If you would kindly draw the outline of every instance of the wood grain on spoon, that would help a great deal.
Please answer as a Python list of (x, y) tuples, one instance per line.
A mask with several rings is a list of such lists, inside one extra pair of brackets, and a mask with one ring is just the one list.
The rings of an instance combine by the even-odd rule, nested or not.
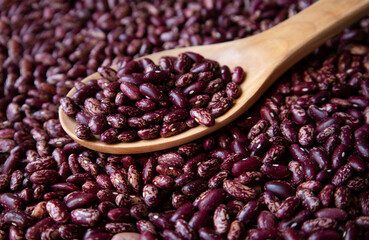
[[(320, 0), (293, 17), (264, 32), (257, 35), (234, 41), (210, 45), (182, 48), (165, 51), (146, 56), (157, 63), (159, 58), (163, 56), (176, 56), (180, 53), (190, 51), (198, 53), (209, 59), (216, 60), (222, 65), (227, 65), (232, 69), (236, 66), (242, 66), (247, 73), (247, 78), (240, 86), (242, 90), (241, 96), (235, 102), (232, 108), (223, 115), (216, 119), (216, 124), (211, 127), (199, 126), (188, 130), (182, 133), (166, 138), (159, 138), (151, 140), (141, 140), (137, 142), (108, 144), (101, 142), (97, 138), (90, 140), (82, 140), (77, 138), (74, 132), (76, 122), (59, 109), (59, 116), (62, 126), (68, 135), (72, 137), (75, 141), (88, 148), (102, 152), (116, 154), (131, 154), (156, 151), (173, 147), (195, 140), (217, 130), (228, 124), (246, 112), (276, 80), (280, 76), (295, 63), (307, 55), (320, 45), (369, 12), (369, 0)], [(84, 82), (94, 79), (98, 79), (100, 75), (96, 73), (84, 78)], [(74, 88), (66, 95), (70, 97), (76, 92)]]

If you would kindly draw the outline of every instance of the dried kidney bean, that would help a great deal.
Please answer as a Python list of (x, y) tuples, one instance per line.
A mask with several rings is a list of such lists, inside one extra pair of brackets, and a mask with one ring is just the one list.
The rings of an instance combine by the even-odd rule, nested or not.
[(300, 200), (305, 207), (311, 212), (315, 212), (320, 206), (320, 202), (319, 198), (314, 195), (311, 190), (305, 189), (301, 189), (296, 192), (296, 195)]
[(335, 229), (337, 226), (337, 221), (335, 220), (334, 219), (321, 217), (322, 218), (319, 218), (308, 220), (304, 222), (301, 228), (306, 232), (308, 233), (312, 233), (320, 230), (333, 229)]
[(49, 217), (48, 217), (39, 221), (27, 229), (26, 233), (25, 234), (26, 239), (31, 239), (33, 240), (40, 239), (42, 232), (53, 225), (54, 225), (55, 222)]
[(270, 181), (265, 183), (264, 188), (265, 191), (268, 191), (279, 197), (284, 198), (286, 198), (293, 195), (294, 194), (294, 190), (293, 187), (290, 186), (288, 182), (275, 180), (274, 181)]
[(80, 208), (73, 210), (71, 213), (71, 219), (73, 223), (83, 226), (94, 226), (99, 222), (101, 215), (99, 211), (95, 209), (85, 209)]
[(223, 182), (223, 187), (226, 192), (233, 197), (242, 201), (246, 201), (254, 199), (257, 195), (256, 191), (255, 190), (240, 183), (234, 180), (227, 180)]

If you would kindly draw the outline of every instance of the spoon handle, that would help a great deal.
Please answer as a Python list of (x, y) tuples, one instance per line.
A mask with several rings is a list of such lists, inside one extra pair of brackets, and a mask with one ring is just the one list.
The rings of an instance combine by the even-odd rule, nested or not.
[[(268, 60), (264, 62), (271, 65), (267, 66), (275, 65), (274, 72), (277, 74), (285, 71), (298, 61), (307, 55), (326, 41), (341, 31), (345, 28), (359, 19), (369, 13), (369, 0), (319, 0), (311, 6), (295, 16), (260, 34), (260, 39), (257, 34), (252, 40), (256, 42), (260, 41), (260, 44), (256, 44), (255, 52), (265, 54), (264, 58)], [(249, 42), (245, 41), (246, 39), (239, 40), (238, 44), (244, 44), (245, 48)]]

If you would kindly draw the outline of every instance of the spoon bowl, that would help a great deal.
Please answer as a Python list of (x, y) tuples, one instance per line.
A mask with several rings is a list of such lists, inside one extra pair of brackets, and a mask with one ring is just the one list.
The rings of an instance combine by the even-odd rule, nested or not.
[[(247, 77), (240, 86), (242, 92), (239, 98), (235, 99), (234, 105), (223, 115), (215, 119), (215, 125), (208, 127), (200, 125), (173, 136), (165, 138), (158, 138), (150, 140), (140, 140), (135, 142), (107, 144), (100, 141), (97, 137), (90, 140), (79, 139), (74, 132), (76, 121), (64, 113), (60, 107), (59, 116), (62, 127), (73, 140), (86, 147), (97, 151), (114, 154), (132, 154), (156, 151), (174, 147), (198, 139), (219, 129), (233, 121), (247, 111), (278, 78), (295, 63), (307, 55), (320, 45), (369, 12), (369, 0), (321, 0), (291, 18), (264, 32), (247, 38), (216, 44), (174, 49), (160, 52), (145, 56), (157, 63), (159, 58), (165, 56), (176, 56), (180, 53), (188, 51), (199, 53), (208, 59), (214, 60), (232, 69), (237, 66), (241, 66), (247, 73)], [(97, 72), (82, 80), (86, 82), (101, 77)], [(66, 95), (70, 97), (76, 92), (74, 88)]]

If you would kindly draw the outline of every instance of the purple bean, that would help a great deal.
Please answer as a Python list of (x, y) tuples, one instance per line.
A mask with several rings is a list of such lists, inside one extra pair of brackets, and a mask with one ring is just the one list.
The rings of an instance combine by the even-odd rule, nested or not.
[(158, 228), (164, 230), (164, 229), (168, 229), (172, 228), (173, 224), (164, 217), (163, 214), (155, 213), (150, 213), (149, 216), (149, 220)]
[(283, 181), (273, 180), (275, 181), (270, 181), (266, 183), (265, 183), (264, 187), (265, 191), (268, 191), (279, 197), (284, 198), (286, 198), (293, 195), (294, 194), (294, 190), (287, 182)]
[(91, 226), (89, 227), (96, 225), (100, 219), (101, 215), (98, 210), (94, 209), (84, 209), (78, 208), (80, 209), (76, 209), (71, 212), (71, 219), (73, 223), (83, 226)]
[(339, 208), (343, 208), (347, 207), (350, 203), (351, 200), (350, 191), (346, 186), (338, 186), (335, 191), (334, 194), (334, 200), (335, 206)]
[(175, 167), (180, 167), (184, 164), (184, 160), (182, 156), (177, 153), (173, 152), (174, 153), (168, 153), (161, 155), (157, 158), (158, 163), (161, 164), (167, 165)]
[(323, 109), (319, 109), (316, 105), (311, 105), (308, 109), (308, 113), (311, 118), (316, 121), (320, 121), (327, 118), (328, 116), (328, 112), (324, 111)]
[(95, 115), (93, 116), (92, 116), (88, 124), (88, 125), (90, 129), (93, 134), (100, 134), (104, 132), (107, 124), (105, 118), (102, 116)]
[(230, 172), (226, 170), (224, 170), (217, 173), (210, 178), (208, 182), (208, 187), (212, 189), (219, 188), (223, 183), (226, 179), (230, 177)]
[(118, 131), (118, 130), (114, 128), (111, 128), (107, 130), (102, 133), (101, 133), (100, 137), (100, 141), (102, 142), (109, 143), (113, 143), (117, 141), (119, 132)]
[(191, 73), (186, 73), (182, 75), (176, 80), (175, 85), (177, 87), (185, 87), (192, 83), (193, 82), (194, 82), (196, 77), (195, 74)]
[(70, 215), (68, 212), (67, 206), (62, 202), (56, 199), (52, 199), (46, 204), (46, 208), (50, 216), (55, 222), (60, 223), (66, 223), (69, 219)]
[(346, 160), (348, 156), (348, 150), (346, 146), (342, 144), (339, 144), (335, 149), (332, 155), (332, 168), (336, 169), (343, 165), (343, 164)]
[(90, 206), (96, 202), (97, 200), (96, 194), (90, 193), (86, 193), (78, 191), (74, 191), (64, 197), (63, 201), (68, 208), (71, 209), (75, 209), (77, 208)]
[(33, 240), (40, 239), (41, 235), (42, 232), (53, 225), (54, 223), (54, 221), (49, 217), (48, 217), (39, 221), (35, 224), (28, 228), (25, 235), (26, 239), (31, 239)]
[(320, 201), (310, 190), (306, 189), (301, 189), (296, 192), (296, 195), (300, 200), (304, 206), (306, 208), (311, 212), (315, 212), (320, 206)]
[(94, 98), (87, 98), (84, 102), (84, 108), (86, 111), (88, 113), (92, 115), (102, 115), (104, 114), (104, 110), (102, 109), (100, 101)]
[(274, 146), (273, 146), (267, 151), (262, 159), (262, 162), (265, 163), (271, 163), (278, 162), (278, 160), (282, 157), (285, 152), (285, 146), (281, 145), (276, 145)]
[(193, 214), (193, 215), (189, 222), (189, 226), (195, 230), (197, 230), (201, 228), (202, 227), (207, 226), (210, 219), (210, 217), (207, 213), (206, 211), (201, 211), (201, 210), (197, 212)]
[(199, 108), (206, 107), (210, 100), (210, 96), (205, 94), (201, 94), (192, 97), (188, 100), (188, 104), (193, 108)]
[(170, 176), (162, 175), (158, 175), (154, 177), (153, 181), (152, 181), (155, 186), (162, 189), (170, 189), (174, 185), (174, 181), (173, 180)]
[(293, 143), (297, 141), (297, 132), (295, 124), (291, 121), (287, 119), (283, 120), (280, 126), (281, 132), (285, 139), (291, 143)]
[(235, 179), (239, 182), (246, 185), (252, 186), (256, 186), (260, 184), (265, 181), (264, 180), (265, 176), (261, 173), (256, 171), (250, 171), (242, 173), (238, 178)]
[(137, 131), (137, 136), (142, 139), (144, 140), (151, 139), (158, 137), (160, 133), (160, 126), (158, 125), (153, 125), (146, 128), (141, 129)]
[(269, 239), (282, 239), (282, 235), (280, 231), (276, 229), (250, 229), (248, 233), (248, 236), (250, 240), (254, 240)]
[(237, 176), (240, 176), (243, 172), (252, 171), (258, 170), (262, 164), (258, 157), (251, 157), (243, 160), (241, 160), (233, 164), (232, 169), (232, 173)]
[(131, 117), (139, 117), (143, 115), (143, 112), (139, 109), (136, 107), (131, 106), (127, 106), (123, 105), (124, 106), (119, 106), (118, 108), (118, 112), (126, 116)]
[(289, 240), (295, 240), (300, 239), (300, 237), (297, 231), (292, 228), (285, 228), (284, 230), (283, 228), (282, 234), (284, 239)]
[(129, 118), (128, 119), (128, 125), (132, 128), (138, 128), (138, 129), (147, 127), (147, 125), (148, 125), (146, 121), (140, 117), (131, 117)]
[(313, 160), (309, 159), (302, 163), (304, 176), (306, 180), (313, 180), (317, 175), (317, 166), (315, 162)]
[(217, 159), (210, 159), (210, 160), (203, 162), (198, 166), (197, 170), (197, 174), (201, 177), (205, 179), (207, 179), (211, 177), (219, 171), (220, 164), (219, 163)]
[(215, 229), (215, 232), (220, 235), (228, 232), (230, 224), (229, 215), (226, 208), (226, 205), (222, 204), (221, 204), (215, 209), (213, 217), (213, 221)]
[(68, 116), (74, 117), (75, 115), (78, 111), (78, 109), (75, 103), (68, 97), (65, 97), (60, 99), (60, 103), (63, 110)]
[(241, 90), (239, 86), (238, 87), (237, 83), (233, 82), (228, 82), (226, 86), (226, 92), (228, 97), (232, 98), (236, 99), (235, 98), (239, 97), (240, 93), (241, 95)]
[(276, 221), (273, 214), (268, 211), (261, 211), (257, 219), (258, 228), (264, 229), (275, 228), (276, 228)]
[(319, 218), (308, 220), (304, 222), (301, 228), (306, 232), (311, 233), (321, 230), (331, 229), (335, 229), (337, 225), (337, 221), (333, 219), (329, 218), (328, 218), (323, 217)]
[(339, 186), (346, 182), (351, 176), (352, 174), (352, 170), (351, 166), (346, 164), (346, 165), (343, 166), (339, 168), (333, 177), (331, 181), (332, 184), (336, 186)]
[(315, 147), (311, 148), (309, 154), (310, 159), (314, 160), (318, 165), (319, 168), (321, 169), (325, 169), (329, 167), (329, 159), (325, 152), (319, 148)]
[(194, 206), (190, 203), (185, 203), (176, 210), (173, 214), (170, 219), (171, 222), (175, 222), (180, 219), (189, 220), (190, 218), (193, 214), (195, 210)]
[(118, 114), (111, 114), (106, 117), (106, 119), (109, 125), (113, 127), (118, 129), (123, 127), (127, 124), (127, 120), (125, 116), (121, 114), (117, 113)]
[(290, 172), (287, 167), (287, 166), (279, 164), (263, 164), (260, 169), (261, 172), (267, 176), (272, 179), (283, 179), (287, 178), (290, 174)]
[(188, 101), (185, 95), (181, 91), (177, 89), (174, 89), (169, 92), (170, 101), (171, 100), (173, 104), (179, 108), (186, 108), (188, 104)]
[(118, 140), (122, 142), (130, 142), (134, 141), (137, 137), (137, 132), (134, 130), (128, 130), (121, 132), (117, 137)]
[(108, 219), (112, 221), (113, 222), (124, 222), (128, 220), (130, 220), (130, 210), (127, 208), (112, 208), (114, 209), (110, 209), (107, 214)]
[(294, 213), (294, 212), (299, 205), (300, 202), (298, 198), (294, 196), (290, 196), (292, 197), (287, 197), (281, 204), (278, 208), (276, 212), (275, 211), (275, 216), (282, 219), (285, 218), (292, 216)]
[(145, 232), (149, 232), (156, 235), (157, 233), (155, 227), (150, 221), (144, 220), (138, 220), (136, 224), (137, 228), (141, 234), (141, 235), (145, 233)]
[(156, 86), (150, 83), (144, 83), (139, 86), (139, 92), (143, 95), (149, 99), (154, 100), (152, 101), (158, 102), (164, 100), (164, 96), (159, 90)]
[(120, 89), (125, 96), (131, 100), (136, 101), (140, 100), (141, 99), (141, 95), (139, 89), (135, 84), (128, 82), (122, 82), (120, 85)]
[(233, 103), (233, 99), (229, 97), (227, 97), (220, 100), (213, 105), (210, 110), (211, 114), (215, 117), (221, 116), (222, 115), (231, 107)]
[(292, 120), (297, 124), (302, 125), (306, 123), (307, 119), (307, 115), (304, 109), (298, 105), (295, 104), (291, 106), (291, 110)]
[(198, 233), (200, 237), (200, 239), (209, 240), (213, 239), (216, 240), (221, 240), (225, 239), (221, 236), (217, 234), (213, 230), (206, 227), (203, 227), (199, 229)]
[(146, 205), (150, 206), (148, 207), (153, 207), (157, 205), (159, 202), (160, 201), (159, 196), (159, 192), (157, 188), (153, 185), (152, 184), (148, 184), (146, 185), (145, 185), (142, 191), (142, 195), (144, 199)]
[(315, 217), (319, 218), (323, 218), (322, 217), (335, 219), (338, 221), (342, 221), (346, 220), (347, 216), (347, 214), (344, 210), (337, 208), (324, 208), (316, 212), (315, 213)]
[(223, 184), (223, 189), (230, 195), (236, 199), (242, 200), (245, 201), (251, 200), (256, 197), (256, 192), (255, 190), (244, 185), (234, 180), (225, 180)]
[(182, 219), (178, 219), (175, 223), (175, 229), (178, 234), (179, 232), (179, 235), (187, 239), (196, 239), (196, 234), (195, 232), (189, 225), (186, 221)]
[(169, 165), (157, 165), (156, 168), (156, 170), (159, 174), (169, 176), (173, 178), (177, 178), (179, 176), (183, 174), (183, 173), (180, 169), (168, 166)]
[(193, 108), (190, 110), (190, 114), (193, 119), (200, 124), (209, 127), (215, 124), (215, 122), (214, 118), (211, 113), (207, 110), (203, 108)]
[(22, 211), (16, 210), (9, 210), (11, 211), (7, 211), (2, 218), (2, 222), (3, 221), (6, 223), (8, 223), (20, 228), (24, 228), (32, 224), (33, 220), (29, 215)]
[(364, 215), (368, 216), (369, 215), (369, 211), (368, 204), (367, 206), (369, 193), (368, 191), (364, 191), (366, 192), (362, 192), (359, 197), (360, 201), (360, 206), (362, 211)]
[(206, 211), (211, 211), (213, 210), (220, 204), (225, 200), (226, 194), (224, 190), (222, 189), (215, 189), (210, 192), (203, 198), (202, 198), (198, 204), (198, 208), (201, 210)]
[(182, 189), (181, 189), (184, 194), (188, 196), (196, 196), (205, 190), (206, 190), (207, 186), (207, 182), (204, 180), (200, 178), (200, 179), (195, 180), (188, 183), (183, 186)]

